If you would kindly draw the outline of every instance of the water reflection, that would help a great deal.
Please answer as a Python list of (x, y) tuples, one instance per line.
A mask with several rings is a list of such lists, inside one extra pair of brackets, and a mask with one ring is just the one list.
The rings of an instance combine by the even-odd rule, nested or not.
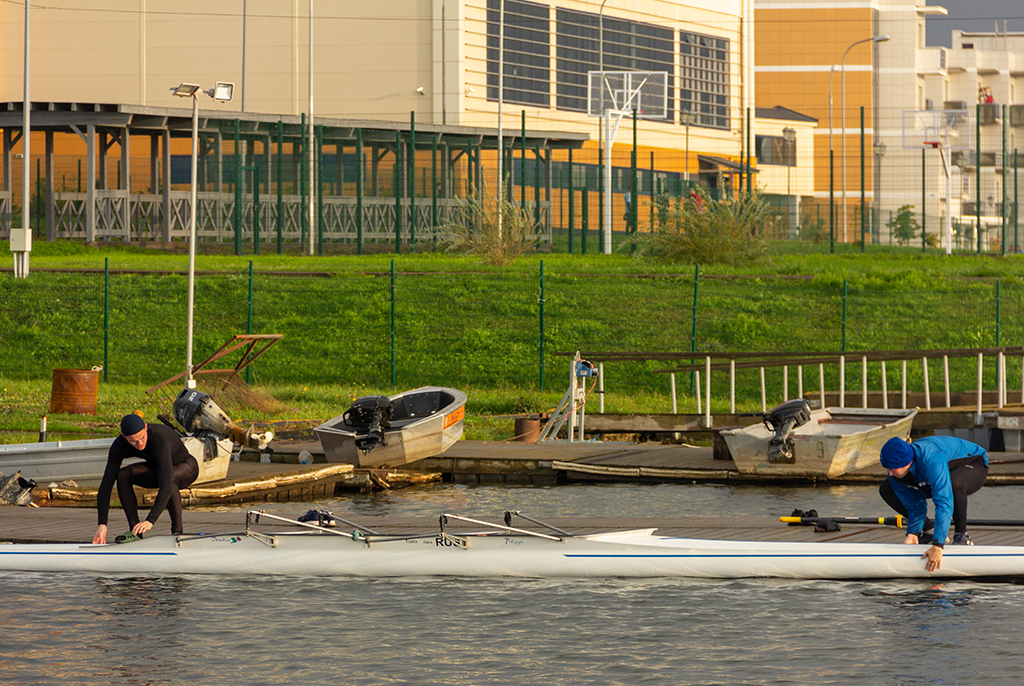
[(201, 655), (191, 638), (193, 623), (190, 597), (193, 580), (185, 577), (126, 577), (101, 577), (94, 580), (95, 595), (89, 611), (96, 616), (95, 647), (104, 657), (97, 665), (102, 675), (113, 682), (142, 686), (168, 683), (168, 674), (181, 674), (182, 681), (187, 681), (187, 675)]

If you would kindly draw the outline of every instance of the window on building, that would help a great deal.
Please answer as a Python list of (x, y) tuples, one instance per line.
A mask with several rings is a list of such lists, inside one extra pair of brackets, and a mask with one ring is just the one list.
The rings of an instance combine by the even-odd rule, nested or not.
[(680, 31), (680, 45), (679, 112), (695, 114), (697, 125), (723, 129), (730, 129), (729, 118), (730, 70), (730, 48), (728, 39)]
[(759, 164), (773, 165), (796, 166), (796, 141), (788, 143), (780, 136), (760, 136), (755, 136), (755, 153)]
[(601, 59), (599, 19), (598, 15), (558, 9), (556, 13), (556, 108), (562, 110), (587, 111), (588, 83), (588, 72), (600, 70)]
[[(550, 107), (550, 36), (549, 6), (518, 0), (504, 0), (503, 101), (545, 107)], [(499, 73), (499, 39), (501, 35), (501, 0), (488, 0), (487, 27), (487, 66), (488, 100), (498, 101)]]
[(595, 14), (558, 9), (556, 13), (556, 80), (556, 108), (566, 110), (587, 111), (587, 72), (599, 70), (610, 71), (647, 71), (668, 73), (668, 98), (666, 119), (674, 120), (674, 86), (673, 30), (650, 24), (599, 16)]

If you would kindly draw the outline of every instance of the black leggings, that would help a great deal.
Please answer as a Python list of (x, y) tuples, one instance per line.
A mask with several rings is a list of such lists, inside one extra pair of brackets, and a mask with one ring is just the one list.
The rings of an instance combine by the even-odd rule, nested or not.
[[(954, 533), (961, 534), (967, 531), (967, 516), (968, 496), (978, 491), (984, 483), (987, 477), (988, 467), (982, 464), (969, 462), (961, 465), (950, 471), (950, 477), (953, 494), (953, 512), (952, 519), (954, 527)], [(899, 499), (892, 487), (891, 480), (887, 478), (879, 487), (880, 496), (896, 512), (905, 516), (909, 513), (907, 509)]]
[[(156, 473), (151, 470), (145, 462), (137, 462), (121, 468), (117, 476), (117, 489), (120, 502), (128, 521), (129, 530), (139, 523), (138, 505), (133, 486), (153, 489), (159, 487)], [(176, 533), (183, 531), (182, 503), (180, 489), (190, 486), (198, 476), (199, 470), (197, 461), (193, 458), (173, 466), (173, 482), (170, 499), (167, 506), (171, 522), (171, 532)]]

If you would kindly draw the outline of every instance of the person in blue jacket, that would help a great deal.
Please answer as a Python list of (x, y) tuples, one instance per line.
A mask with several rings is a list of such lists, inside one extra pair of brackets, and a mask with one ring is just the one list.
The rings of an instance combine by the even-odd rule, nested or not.
[[(968, 496), (978, 491), (987, 479), (988, 461), (986, 450), (977, 444), (953, 437), (933, 436), (909, 443), (899, 438), (892, 438), (884, 444), (880, 454), (880, 461), (890, 477), (879, 488), (881, 497), (895, 511), (907, 517), (905, 544), (932, 543), (922, 558), (927, 558), (926, 568), (931, 572), (939, 569), (951, 521), (954, 528), (953, 545), (973, 545), (966, 531)], [(927, 518), (927, 501), (930, 497), (934, 504), (934, 521), (933, 534), (924, 533), (930, 528)]]

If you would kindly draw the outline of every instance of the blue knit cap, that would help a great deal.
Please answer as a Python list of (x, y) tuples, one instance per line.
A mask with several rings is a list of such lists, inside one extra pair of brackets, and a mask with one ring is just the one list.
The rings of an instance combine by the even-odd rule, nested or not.
[(126, 436), (131, 436), (137, 434), (145, 429), (146, 427), (145, 421), (138, 415), (133, 413), (124, 416), (120, 423), (121, 433)]
[(897, 437), (893, 437), (886, 442), (883, 446), (880, 453), (880, 460), (883, 467), (887, 469), (898, 469), (907, 466), (913, 461), (914, 455), (913, 449), (909, 443)]

